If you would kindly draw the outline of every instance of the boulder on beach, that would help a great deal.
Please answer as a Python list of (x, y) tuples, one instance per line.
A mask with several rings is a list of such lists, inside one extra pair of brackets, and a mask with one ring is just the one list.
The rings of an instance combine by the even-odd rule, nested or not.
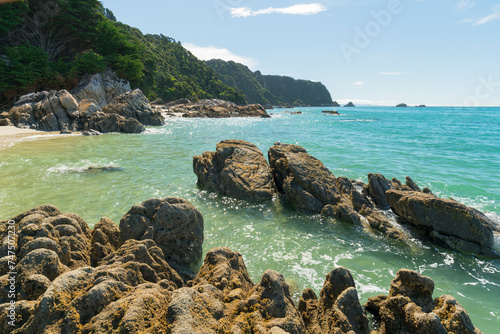
[(217, 144), (215, 152), (206, 152), (199, 156), (193, 157), (193, 169), (198, 178), (197, 184), (199, 188), (215, 192), (221, 195), (254, 202), (262, 202), (271, 200), (276, 193), (276, 188), (271, 170), (261, 151), (254, 145), (245, 141), (235, 140), (226, 140)]
[(96, 101), (98, 106), (102, 108), (113, 101), (117, 97), (123, 94), (131, 91), (130, 84), (127, 80), (121, 79), (116, 76), (116, 74), (110, 71), (107, 71), (103, 73), (83, 76), (78, 85), (71, 93), (80, 103), (84, 100), (89, 99)]
[(397, 274), (395, 279), (391, 282), (389, 294), (370, 298), (364, 306), (367, 312), (373, 315), (376, 325), (376, 332), (382, 334), (417, 333), (457, 333), (478, 334), (482, 333), (478, 328), (474, 327), (468, 315), (463, 308), (453, 297), (444, 295), (433, 300), (434, 282), (429, 278), (411, 270), (401, 269)]
[(24, 95), (15, 103), (13, 107), (8, 113), (8, 117), (13, 124), (22, 128), (30, 128), (45, 131), (60, 131), (75, 130), (78, 126), (78, 120), (79, 116), (78, 103), (70, 93), (64, 89), (60, 91), (45, 91)]
[(164, 119), (160, 112), (152, 110), (148, 100), (140, 89), (136, 89), (136, 90), (125, 93), (116, 97), (113, 101), (101, 109), (106, 114), (117, 114), (128, 119), (135, 119), (144, 125), (155, 126), (159, 126), (164, 125)]
[(74, 96), (65, 90), (33, 93), (22, 96), (8, 113), (2, 113), (4, 119), (8, 120), (18, 127), (23, 128), (30, 128), (45, 131), (61, 131), (61, 133), (69, 133), (79, 131), (89, 132), (96, 131), (103, 133), (113, 132), (138, 133), (146, 131), (144, 125), (159, 126), (164, 124), (164, 119), (160, 112), (153, 111), (147, 99), (139, 88), (131, 92), (128, 82), (117, 78), (111, 73), (83, 77), (77, 89), (73, 90)]

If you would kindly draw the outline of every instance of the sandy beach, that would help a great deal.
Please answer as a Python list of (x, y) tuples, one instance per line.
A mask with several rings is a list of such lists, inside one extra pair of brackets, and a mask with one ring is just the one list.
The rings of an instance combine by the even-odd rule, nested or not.
[(30, 129), (24, 129), (18, 128), (14, 126), (0, 126), (0, 150), (3, 150), (9, 147), (14, 143), (27, 137), (37, 136), (44, 135), (51, 135), (59, 133), (57, 132), (53, 132), (41, 131)]

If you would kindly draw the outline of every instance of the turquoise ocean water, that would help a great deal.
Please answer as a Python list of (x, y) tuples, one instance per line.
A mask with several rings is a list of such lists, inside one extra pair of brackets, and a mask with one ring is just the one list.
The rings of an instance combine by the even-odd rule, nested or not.
[[(192, 156), (214, 148), (217, 142), (227, 139), (242, 139), (256, 144), (265, 153), (277, 141), (301, 145), (318, 158), (336, 175), (366, 181), (368, 173), (383, 173), (387, 178), (411, 176), (422, 188), (426, 186), (441, 197), (450, 197), (481, 210), (500, 223), (500, 108), (408, 108), (361, 107), (357, 108), (337, 108), (341, 116), (325, 115), (320, 112), (329, 108), (297, 108), (304, 114), (292, 115), (281, 109), (271, 110), (272, 119), (169, 119), (164, 127), (149, 128), (146, 134), (135, 135), (112, 134), (94, 137), (72, 136), (47, 136), (40, 140), (26, 140), (0, 152), (0, 219), (6, 219), (34, 206), (46, 203), (55, 205), (63, 211), (78, 213), (92, 226), (104, 215), (117, 222), (134, 205), (152, 197), (176, 196), (188, 199), (201, 211), (205, 219), (205, 252), (212, 247), (227, 246), (242, 253), (252, 278), (257, 283), (265, 270), (271, 268), (283, 274), (291, 286), (297, 301), (303, 288), (311, 287), (319, 293), (326, 274), (338, 265), (350, 269), (355, 279), (362, 304), (369, 297), (388, 292), (390, 282), (399, 268), (410, 268), (430, 277), (436, 282), (435, 297), (445, 294), (453, 295), (467, 310), (476, 326), (486, 333), (497, 333), (500, 320), (500, 262), (467, 256), (416, 240), (405, 243), (388, 240), (380, 235), (344, 223), (323, 221), (317, 216), (299, 215), (277, 202), (264, 205), (255, 205), (210, 194), (196, 188), (196, 177), (192, 171)], [(120, 166), (122, 171), (95, 173), (81, 173), (87, 166)]]

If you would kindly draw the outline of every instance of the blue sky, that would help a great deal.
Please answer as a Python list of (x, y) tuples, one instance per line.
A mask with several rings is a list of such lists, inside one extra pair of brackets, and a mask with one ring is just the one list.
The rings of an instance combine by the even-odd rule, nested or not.
[(333, 99), (342, 102), (353, 101), (360, 104), (393, 105), (397, 103), (457, 106), (500, 106), (500, 0), (292, 0), (195, 0), (176, 1), (166, 0), (145, 0), (141, 2), (129, 0), (103, 0), (104, 6), (112, 10), (118, 20), (140, 29), (145, 33), (163, 34), (175, 38), (201, 59), (220, 58), (239, 61), (264, 74), (288, 75), (297, 78), (323, 82), (331, 92)]

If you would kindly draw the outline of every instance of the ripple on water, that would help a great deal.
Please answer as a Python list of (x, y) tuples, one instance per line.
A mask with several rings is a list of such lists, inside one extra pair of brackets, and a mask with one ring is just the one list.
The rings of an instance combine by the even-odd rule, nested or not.
[[(270, 204), (256, 205), (222, 197), (196, 189), (196, 177), (192, 171), (192, 156), (214, 150), (217, 142), (227, 139), (240, 139), (255, 143), (265, 153), (277, 141), (301, 145), (333, 171), (335, 175), (366, 181), (368, 172), (379, 172), (390, 178), (404, 179), (408, 174), (422, 187), (427, 186), (442, 197), (453, 197), (488, 213), (488, 217), (498, 222), (500, 190), (498, 178), (498, 138), (500, 109), (491, 111), (497, 115), (486, 122), (494, 124), (488, 131), (471, 130), (468, 125), (475, 120), (488, 118), (484, 110), (463, 111), (458, 115), (454, 109), (433, 108), (417, 113), (396, 111), (392, 108), (360, 108), (346, 111), (344, 118), (328, 118), (321, 115), (322, 108), (303, 108), (301, 117), (293, 117), (287, 114), (275, 114), (271, 119), (168, 119), (165, 127), (151, 127), (142, 135), (110, 135), (91, 137), (67, 137), (48, 140), (18, 143), (12, 148), (0, 151), (0, 170), (5, 181), (0, 189), (0, 219), (11, 217), (33, 206), (48, 203), (55, 205), (65, 212), (76, 212), (92, 225), (105, 215), (117, 222), (134, 205), (152, 197), (176, 196), (189, 200), (201, 211), (205, 220), (204, 253), (213, 247), (229, 247), (242, 253), (252, 281), (259, 282), (264, 270), (271, 268), (281, 273), (292, 286), (293, 299), (298, 300), (302, 289), (310, 287), (319, 293), (326, 275), (337, 266), (347, 267), (354, 277), (362, 304), (368, 297), (388, 293), (390, 282), (401, 267), (416, 270), (434, 279), (436, 287), (435, 297), (445, 293), (455, 296), (471, 316), (473, 323), (486, 333), (495, 333), (499, 322), (500, 262), (481, 260), (437, 247), (426, 242), (411, 239), (406, 243), (395, 241), (351, 225), (295, 213), (278, 200)], [(124, 169), (118, 173), (101, 173), (86, 176), (76, 172), (91, 165), (102, 166), (115, 165)]]

